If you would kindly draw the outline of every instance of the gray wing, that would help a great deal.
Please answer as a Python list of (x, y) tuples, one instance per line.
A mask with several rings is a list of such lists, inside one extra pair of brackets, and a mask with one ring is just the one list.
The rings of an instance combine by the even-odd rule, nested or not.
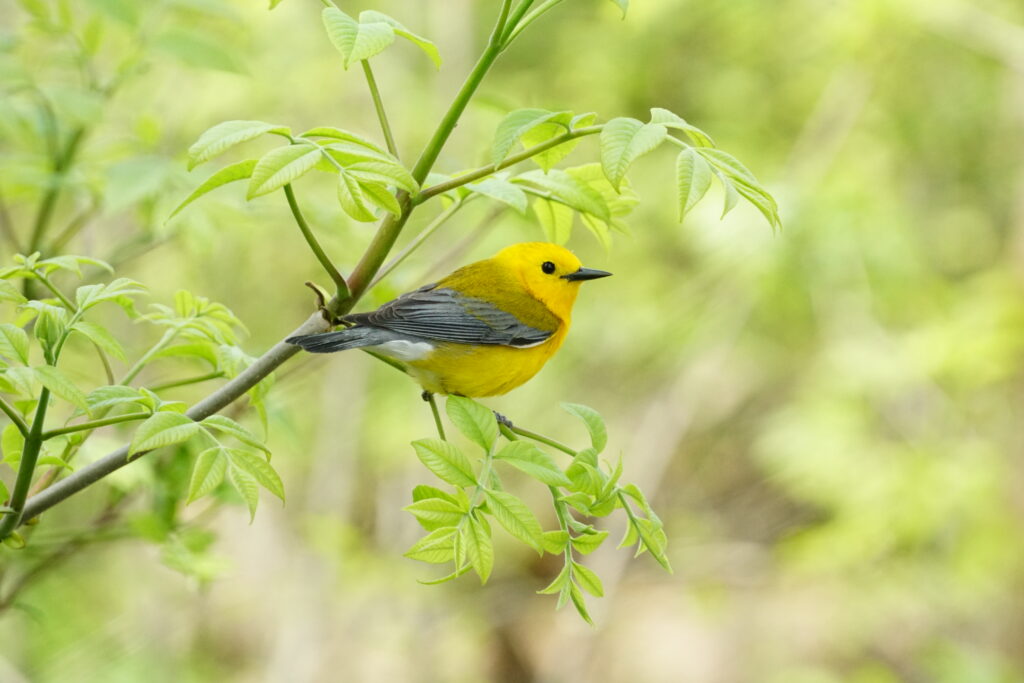
[(378, 328), (431, 341), (521, 347), (536, 345), (548, 339), (556, 330), (543, 330), (526, 325), (512, 314), (501, 310), (487, 301), (464, 296), (452, 289), (428, 285), (385, 304), (375, 311), (345, 316), (344, 321)]

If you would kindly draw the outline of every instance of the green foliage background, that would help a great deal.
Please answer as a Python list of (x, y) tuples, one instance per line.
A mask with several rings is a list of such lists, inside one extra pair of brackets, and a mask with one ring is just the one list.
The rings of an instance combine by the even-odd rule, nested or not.
[[(439, 161), (445, 170), (487, 164), (492, 131), (508, 109), (530, 106), (645, 118), (652, 105), (677, 111), (745, 161), (778, 197), (786, 228), (773, 236), (755, 210), (743, 203), (721, 223), (717, 201), (700, 205), (679, 226), (669, 150), (639, 160), (631, 181), (643, 201), (609, 254), (582, 228), (569, 241), (585, 263), (616, 274), (583, 290), (567, 345), (535, 381), (488, 404), (528, 428), (579, 444), (584, 430), (552, 408), (564, 400), (600, 409), (609, 425), (608, 454), (618, 454), (665, 520), (674, 575), (604, 547), (586, 560), (604, 578), (606, 597), (591, 604), (596, 629), (529, 593), (558, 571), (506, 537), (495, 550), (509, 558), (483, 589), (470, 580), (424, 588), (424, 567), (401, 556), (419, 533), (403, 508), (413, 485), (429, 481), (407, 444), (432, 432), (431, 415), (408, 379), (361, 354), (296, 359), (283, 369), (267, 406), (271, 447), (289, 495), (285, 508), (266, 498), (254, 525), (243, 507), (188, 510), (218, 535), (197, 530), (161, 552), (138, 539), (149, 519), (140, 513), (116, 543), (91, 543), (34, 586), (0, 623), (0, 678), (19, 670), (33, 680), (322, 680), (855, 681), (1012, 681), (1024, 678), (1024, 513), (1020, 426), (1024, 363), (1024, 9), (1014, 2), (635, 0), (624, 23), (612, 3), (566, 2), (501, 59)], [(227, 304), (250, 330), (246, 351), (258, 354), (308, 315), (312, 301), (302, 281), (324, 277), (298, 237), (279, 193), (245, 204), (241, 191), (217, 190), (165, 225), (162, 219), (209, 171), (184, 172), (184, 153), (200, 132), (221, 119), (285, 121), (297, 131), (328, 121), (378, 139), (372, 104), (357, 73), (341, 74), (339, 56), (321, 32), (318, 3), (290, 0), (271, 12), (238, 2), (174, 2), (174, 12), (145, 14), (157, 59), (102, 109), (68, 90), (60, 100), (94, 129), (84, 146), (81, 173), (106, 199), (79, 239), (77, 252), (120, 262), (119, 274), (145, 282), (162, 302), (182, 287)], [(493, 8), (480, 1), (368, 3), (436, 42), (445, 61), (441, 75), (413, 46), (398, 45), (373, 62), (404, 159), (422, 146), (487, 34)], [(529, 220), (481, 205), (467, 209), (371, 294), (372, 305), (512, 242), (542, 237)], [(304, 210), (334, 260), (348, 273), (372, 235), (372, 226), (340, 219), (331, 182), (299, 188)], [(34, 168), (8, 127), (0, 138), (0, 183), (17, 225), (31, 218), (16, 208)], [(90, 10), (106, 16), (110, 55), (139, 13), (136, 3), (92, 0)], [(53, 512), (68, 527), (95, 514), (102, 502), (85, 493)], [(0, 42), (24, 29), (13, 0), (0, 0)], [(146, 480), (159, 497), (156, 473), (169, 462), (120, 470), (116, 480)], [(62, 46), (36, 41), (38, 63), (61, 63)], [(122, 442), (100, 434), (89, 447), (98, 457)], [(428, 219), (416, 215), (403, 243)], [(203, 390), (188, 388), (179, 398), (194, 402)], [(0, 99), (0, 127), (12, 121)]]

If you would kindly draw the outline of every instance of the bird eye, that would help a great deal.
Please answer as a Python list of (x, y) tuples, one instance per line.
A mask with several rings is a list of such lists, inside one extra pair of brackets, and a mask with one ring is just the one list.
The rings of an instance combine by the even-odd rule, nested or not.
[(551, 274), (555, 272), (556, 268), (555, 264), (549, 261), (545, 261), (541, 266), (542, 270), (545, 274)]

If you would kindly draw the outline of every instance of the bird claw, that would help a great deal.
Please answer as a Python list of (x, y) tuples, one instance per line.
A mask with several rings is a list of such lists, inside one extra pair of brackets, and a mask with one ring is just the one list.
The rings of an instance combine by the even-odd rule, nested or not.
[(514, 424), (508, 418), (501, 414), (495, 411), (491, 411), (494, 413), (495, 418), (499, 425), (503, 425), (509, 429), (514, 429)]
[(308, 281), (304, 284), (314, 292), (317, 302), (317, 309), (325, 320), (332, 328), (344, 322), (341, 319), (333, 315), (327, 308), (325, 294), (312, 281)]

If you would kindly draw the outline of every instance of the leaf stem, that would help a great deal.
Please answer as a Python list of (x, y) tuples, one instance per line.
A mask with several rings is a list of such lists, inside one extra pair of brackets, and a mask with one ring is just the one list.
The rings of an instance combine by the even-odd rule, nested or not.
[(537, 433), (513, 425), (509, 429), (516, 434), (549, 446), (572, 456), (576, 455), (577, 451), (564, 444)]
[(330, 260), (319, 243), (303, 216), (290, 183), (284, 186), (284, 191), (293, 216), (305, 240), (313, 253), (335, 285), (338, 298), (343, 299), (348, 297), (349, 291), (346, 281)]
[(47, 440), (51, 438), (65, 434), (95, 429), (104, 426), (143, 419), (150, 417), (152, 413), (147, 411), (145, 412), (138, 412), (94, 420), (51, 430), (46, 431), (42, 433), (42, 440)]
[(564, 0), (546, 0), (522, 19), (519, 23), (510, 28), (506, 36), (503, 41), (503, 45), (506, 47), (526, 28), (546, 12), (561, 3)]
[(173, 388), (195, 384), (211, 380), (226, 377), (223, 371), (218, 371), (194, 377), (166, 382), (148, 387), (152, 392), (157, 392)]
[(507, 158), (497, 164), (493, 164), (470, 171), (450, 180), (426, 188), (419, 193), (414, 200), (414, 204), (419, 204), (432, 197), (449, 191), (493, 174), (498, 171), (528, 159), (542, 152), (574, 139), (600, 133), (604, 125), (595, 125), (569, 131)]
[(430, 405), (438, 434), (441, 440), (447, 440), (439, 410), (433, 392), (424, 392), (424, 396), (426, 400)]
[(457, 200), (435, 218), (397, 255), (379, 270), (376, 276), (371, 282), (367, 289), (371, 289), (377, 285), (399, 265), (428, 238), (435, 231), (464, 205), (467, 200)]
[(6, 538), (22, 521), (26, 505), (26, 499), (32, 481), (42, 442), (43, 427), (50, 394), (49, 389), (44, 387), (41, 391), (33, 422), (26, 437), (23, 451), (9, 505), (12, 510), (0, 519), (0, 539)]
[(59, 290), (45, 274), (36, 271), (34, 274), (44, 286), (52, 292), (69, 311), (73, 313), (77, 311), (76, 305), (70, 301), (70, 299)]
[(27, 437), (29, 433), (29, 427), (18, 412), (2, 397), (0, 397), (0, 408), (8, 417), (21, 433), (22, 435)]
[(142, 370), (155, 354), (164, 349), (177, 335), (179, 331), (176, 327), (167, 330), (160, 340), (141, 356), (137, 362), (131, 367), (118, 383), (121, 385), (128, 385)]
[(372, 70), (369, 61), (364, 59), (361, 62), (377, 115), (385, 140), (388, 150), (391, 154), (397, 158), (399, 157), (397, 146), (390, 126), (379, 90)]

